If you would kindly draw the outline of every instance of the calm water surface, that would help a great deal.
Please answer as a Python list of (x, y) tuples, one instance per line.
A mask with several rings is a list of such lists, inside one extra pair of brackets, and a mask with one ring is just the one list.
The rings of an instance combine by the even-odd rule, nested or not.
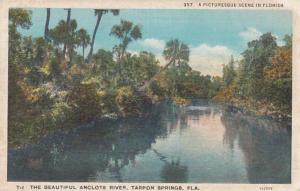
[(8, 163), (8, 181), (62, 181), (129, 182), (179, 182), (210, 183), (291, 183), (291, 136), (290, 125), (286, 123), (280, 123), (270, 119), (243, 114), (218, 104), (201, 101), (196, 101), (191, 106), (179, 108), (166, 103), (153, 109), (153, 113), (147, 117), (132, 119), (95, 121), (68, 131), (57, 132), (44, 138), (37, 143), (15, 150), (9, 150)]

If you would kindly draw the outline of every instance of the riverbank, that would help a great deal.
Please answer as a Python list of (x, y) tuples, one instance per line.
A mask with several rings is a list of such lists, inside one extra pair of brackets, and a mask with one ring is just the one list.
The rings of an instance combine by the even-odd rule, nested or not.
[(214, 98), (213, 100), (217, 101), (231, 107), (234, 112), (244, 114), (249, 114), (257, 116), (267, 117), (277, 121), (291, 121), (292, 117), (292, 115), (286, 112), (283, 112), (277, 109), (271, 104), (266, 102), (256, 101), (246, 100), (232, 99), (228, 101), (217, 99), (219, 98)]
[[(119, 121), (124, 121), (133, 119), (152, 118), (160, 115), (160, 107), (166, 102), (171, 102), (169, 101), (163, 100), (151, 102), (149, 99), (145, 101), (146, 98), (132, 98), (132, 94), (130, 99), (120, 98), (119, 99), (118, 105), (112, 104), (108, 105), (109, 102), (102, 106), (101, 109), (92, 113), (84, 113), (84, 110), (75, 110), (65, 104), (58, 104), (47, 112), (40, 115), (33, 115), (29, 118), (26, 117), (27, 120), (22, 122), (22, 128), (8, 128), (8, 148), (20, 148), (33, 143), (44, 137), (46, 137), (53, 133), (60, 131), (64, 131), (67, 132), (73, 129), (90, 124), (96, 121), (100, 123), (103, 122), (105, 123)], [(20, 127), (19, 124), (12, 124), (11, 122), (10, 127)], [(13, 120), (17, 122), (17, 119)]]
[[(180, 97), (176, 97), (168, 99), (155, 100), (148, 97), (147, 102), (142, 103), (144, 99), (133, 98), (140, 101), (136, 102), (131, 101), (129, 102), (119, 98), (119, 102), (124, 104), (118, 107), (112, 106), (110, 108), (120, 108), (117, 110), (111, 110), (109, 113), (108, 110), (100, 115), (85, 117), (86, 114), (79, 111), (75, 112), (64, 105), (61, 105), (53, 109), (46, 114), (41, 116), (36, 116), (25, 122), (23, 128), (16, 131), (13, 129), (9, 129), (9, 137), (8, 141), (9, 147), (14, 148), (23, 147), (24, 145), (32, 143), (50, 134), (59, 130), (67, 131), (81, 125), (88, 124), (93, 121), (110, 121), (125, 120), (132, 118), (152, 117), (154, 115), (160, 115), (158, 108), (164, 103), (168, 102), (173, 104), (174, 106), (183, 107), (193, 104), (193, 99), (189, 99)], [(270, 118), (277, 121), (284, 121), (291, 122), (291, 116), (272, 111), (271, 109), (264, 104), (251, 104), (248, 102), (243, 102), (236, 100), (232, 100), (229, 102), (210, 99), (210, 101), (216, 102), (226, 106), (226, 108), (230, 113), (237, 114), (240, 116), (244, 115), (261, 116)]]

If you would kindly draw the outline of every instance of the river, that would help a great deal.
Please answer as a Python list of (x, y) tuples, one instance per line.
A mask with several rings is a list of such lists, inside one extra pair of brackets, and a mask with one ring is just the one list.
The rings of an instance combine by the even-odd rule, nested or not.
[(286, 122), (278, 122), (270, 118), (245, 114), (220, 104), (203, 100), (193, 101), (191, 106), (178, 107), (170, 103), (165, 103), (157, 106), (148, 117), (111, 120), (105, 120), (93, 121), (67, 131), (58, 131), (43, 138), (37, 142), (18, 149), (9, 149), (8, 156), (8, 181), (44, 181), (117, 182), (179, 182), (202, 183), (291, 183), (291, 125)]

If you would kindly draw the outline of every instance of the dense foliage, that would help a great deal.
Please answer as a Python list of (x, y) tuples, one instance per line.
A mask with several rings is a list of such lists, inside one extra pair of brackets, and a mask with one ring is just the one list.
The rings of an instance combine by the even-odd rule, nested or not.
[(265, 33), (259, 39), (248, 42), (248, 47), (242, 54), (242, 59), (237, 61), (231, 60), (228, 65), (224, 66), (223, 75), (224, 86), (220, 92), (215, 97), (215, 99), (229, 102), (238, 106), (242, 106), (257, 113), (271, 115), (269, 114), (275, 115), (278, 117), (286, 117), (291, 116), (292, 108), (292, 36), (286, 35), (284, 39), (286, 45), (278, 46), (276, 42), (276, 38), (270, 33)]
[[(111, 13), (115, 16), (119, 14), (119, 10), (95, 10), (97, 20), (93, 34), (92, 39), (86, 30), (77, 28), (77, 21), (71, 18), (71, 9), (66, 9), (68, 12), (66, 20), (62, 20), (53, 28), (49, 29), (49, 24), (51, 9), (48, 8), (45, 26), (45, 37), (28, 37), (22, 36), (18, 29), (28, 29), (31, 25), (31, 12), (23, 9), (11, 9), (9, 13), (9, 113), (9, 144), (18, 146), (58, 128), (67, 128), (79, 123), (107, 117), (112, 118), (119, 118), (145, 115), (150, 107), (162, 100), (169, 100), (181, 105), (189, 104), (189, 99), (198, 98), (221, 100), (245, 105), (257, 102), (276, 111), (286, 114), (291, 114), (291, 60), (291, 36), (286, 36), (286, 46), (277, 46), (275, 39), (270, 33), (264, 34), (257, 40), (248, 43), (248, 48), (243, 54), (243, 59), (237, 62), (232, 58), (229, 64), (224, 66), (223, 73), (223, 78), (201, 75), (200, 71), (194, 71), (188, 64), (190, 51), (189, 46), (177, 39), (172, 39), (167, 43), (163, 53), (166, 63), (163, 67), (153, 53), (144, 51), (134, 54), (127, 52), (128, 44), (142, 38), (142, 26), (122, 19), (120, 24), (113, 26), (107, 38), (117, 38), (120, 43), (114, 46), (112, 50), (99, 49), (94, 51), (94, 42), (103, 14)], [(85, 50), (89, 46), (89, 53), (85, 57)]]

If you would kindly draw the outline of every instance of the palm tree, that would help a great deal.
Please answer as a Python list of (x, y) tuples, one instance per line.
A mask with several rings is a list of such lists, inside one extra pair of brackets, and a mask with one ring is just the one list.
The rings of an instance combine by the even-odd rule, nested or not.
[[(71, 9), (70, 8), (68, 8), (64, 10), (67, 10), (67, 19), (66, 21), (67, 29), (68, 34), (70, 30), (70, 26), (71, 14)], [(67, 43), (64, 43), (63, 52), (64, 58), (65, 56), (67, 47)]]
[(115, 25), (112, 27), (110, 35), (112, 35), (119, 39), (120, 39), (121, 42), (119, 46), (119, 50), (121, 51), (119, 55), (119, 59), (123, 59), (124, 54), (127, 48), (129, 43), (140, 38), (142, 38), (141, 27), (138, 25), (133, 25), (133, 23), (129, 21), (121, 20), (121, 22), (119, 25)]
[[(67, 44), (69, 60), (70, 64), (71, 62), (74, 51), (75, 46), (76, 48), (76, 37), (77, 33), (76, 32), (77, 24), (76, 20), (70, 20), (70, 25), (69, 29), (65, 20), (60, 20), (62, 21), (59, 21), (58, 25), (49, 31), (49, 33), (53, 41), (54, 46), (56, 46), (57, 50), (60, 49), (60, 46), (63, 45)], [(64, 56), (66, 55), (61, 55)]]
[(142, 38), (141, 28), (139, 25), (135, 25), (131, 22), (129, 21), (121, 20), (121, 23), (118, 25), (114, 25), (111, 30), (110, 35), (112, 35), (119, 39), (120, 40), (120, 44), (119, 45), (114, 47), (115, 52), (116, 50), (118, 62), (117, 72), (119, 75), (119, 77), (126, 77), (122, 75), (122, 73), (123, 69), (122, 69), (124, 61), (124, 55), (129, 43), (140, 38)]
[(97, 16), (97, 19), (93, 34), (91, 44), (90, 43), (91, 47), (88, 55), (88, 62), (90, 62), (92, 57), (93, 51), (95, 40), (96, 35), (101, 19), (103, 15), (108, 13), (110, 12), (115, 16), (119, 14), (119, 10), (109, 10), (95, 9), (94, 14), (95, 12), (95, 16)]
[(44, 36), (47, 41), (51, 41), (51, 38), (49, 34), (49, 28), (50, 16), (51, 12), (50, 8), (45, 9), (47, 10), (46, 20), (44, 32)]
[(144, 91), (156, 78), (157, 76), (165, 70), (171, 65), (177, 66), (176, 65), (186, 64), (189, 60), (189, 55), (190, 51), (188, 46), (182, 42), (181, 43), (178, 39), (174, 39), (167, 42), (165, 48), (163, 52), (163, 55), (167, 63), (160, 71), (149, 80), (144, 83), (144, 85), (139, 88), (140, 91)]
[(82, 28), (78, 30), (77, 33), (77, 39), (78, 43), (82, 48), (82, 52), (83, 58), (84, 60), (85, 48), (89, 45), (90, 41), (90, 37), (85, 29)]
[(167, 42), (164, 50), (163, 53), (164, 58), (168, 61), (168, 64), (163, 68), (167, 68), (169, 65), (174, 64), (174, 65), (178, 64), (178, 65), (182, 63), (182, 62), (187, 63), (189, 60), (189, 52), (190, 54), (189, 48), (187, 45), (177, 39), (175, 39)]

